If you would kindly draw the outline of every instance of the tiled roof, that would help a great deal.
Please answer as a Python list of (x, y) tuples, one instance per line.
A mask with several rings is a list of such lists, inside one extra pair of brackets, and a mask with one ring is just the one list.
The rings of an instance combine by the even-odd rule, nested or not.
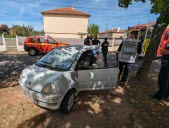
[(137, 28), (135, 29), (139, 28), (137, 29), (144, 28), (155, 25), (157, 23), (155, 22), (151, 22), (144, 24), (139, 24), (128, 28), (130, 29)]
[(92, 15), (82, 12), (79, 11), (68, 7), (63, 7), (65, 8), (60, 8), (51, 10), (47, 10), (40, 13), (43, 15), (44, 14), (53, 14), (66, 15), (77, 15), (90, 17)]
[(112, 29), (114, 30), (107, 30), (103, 32), (99, 33), (101, 34), (108, 33), (124, 33), (126, 31), (122, 30), (117, 31), (117, 29)]

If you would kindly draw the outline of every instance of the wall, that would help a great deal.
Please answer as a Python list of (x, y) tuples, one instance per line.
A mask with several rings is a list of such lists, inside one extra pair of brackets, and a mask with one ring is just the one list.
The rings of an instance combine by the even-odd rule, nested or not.
[(88, 21), (88, 17), (80, 16), (76, 16), (62, 15), (64, 16), (58, 15), (44, 14), (44, 31), (46, 35), (51, 35), (52, 37), (69, 38), (80, 38), (82, 37), (78, 34), (80, 33), (85, 34), (87, 33)]
[(1, 38), (0, 36), (0, 51), (6, 51), (6, 47), (4, 39), (4, 38), (3, 34)]
[(107, 37), (108, 38), (112, 38), (112, 33), (100, 33), (99, 36), (99, 38), (103, 38)]
[[(20, 52), (24, 51), (24, 41), (26, 37), (15, 36), (17, 37), (15, 38), (8, 38), (0, 37), (0, 51), (22, 51)], [(83, 45), (84, 43), (84, 39), (70, 38), (54, 38), (60, 42), (64, 42), (69, 44), (72, 45)], [(113, 51), (117, 50), (118, 47), (122, 40), (123, 39), (119, 39), (113, 38), (114, 39), (109, 40), (111, 39), (108, 39), (109, 45), (110, 43), (109, 51)], [(105, 40), (103, 39), (99, 39), (101, 43)], [(6, 44), (7, 42), (7, 46)]]
[(113, 33), (113, 36), (111, 37), (116, 38), (121, 38), (119, 37), (124, 36), (124, 33)]

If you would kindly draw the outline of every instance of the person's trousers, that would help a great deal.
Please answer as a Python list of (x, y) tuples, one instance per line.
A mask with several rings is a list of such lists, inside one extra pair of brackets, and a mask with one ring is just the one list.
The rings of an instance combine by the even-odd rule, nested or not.
[(169, 66), (168, 68), (169, 65), (165, 65), (167, 66), (162, 66), (160, 70), (158, 78), (159, 90), (157, 93), (161, 98), (165, 98), (168, 97), (169, 93)]
[(125, 83), (127, 80), (129, 72), (133, 64), (134, 63), (130, 63), (124, 62), (119, 61), (119, 77), (122, 73), (121, 82)]
[(107, 64), (107, 53), (103, 53), (104, 59), (104, 63)]

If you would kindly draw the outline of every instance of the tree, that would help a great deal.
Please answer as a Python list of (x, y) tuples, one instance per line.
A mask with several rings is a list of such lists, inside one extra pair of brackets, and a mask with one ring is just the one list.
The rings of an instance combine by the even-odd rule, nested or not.
[(40, 34), (44, 34), (44, 32), (42, 31), (35, 31), (32, 26), (27, 25), (29, 26), (22, 25), (24, 26), (17, 25), (13, 25), (10, 29), (9, 32), (11, 37), (15, 37), (16, 35), (21, 36), (31, 36)]
[(95, 24), (91, 24), (88, 28), (88, 33), (90, 33), (92, 37), (97, 36), (99, 33), (99, 26)]
[(7, 25), (6, 24), (2, 24), (1, 26), (0, 24), (0, 33), (4, 32), (8, 33), (9, 29)]
[[(162, 37), (163, 32), (169, 23), (169, 0), (151, 0), (152, 8), (150, 11), (151, 13), (155, 13), (156, 14), (160, 13), (160, 15), (157, 19), (156, 24), (154, 28), (151, 40), (148, 48), (144, 58), (143, 62), (137, 72), (137, 73), (136, 77), (141, 80), (143, 81), (144, 80), (147, 78), (150, 68), (152, 62), (155, 54), (157, 50), (160, 43), (161, 35)], [(129, 5), (133, 3), (132, 2), (133, 0), (119, 0), (119, 6), (124, 8), (128, 8)], [(140, 2), (138, 1), (145, 2), (146, 2), (146, 0), (134, 0), (136, 2)]]

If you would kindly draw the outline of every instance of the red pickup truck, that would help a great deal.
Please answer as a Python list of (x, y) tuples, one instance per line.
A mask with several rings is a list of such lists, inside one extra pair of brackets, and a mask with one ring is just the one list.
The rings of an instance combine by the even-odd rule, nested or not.
[(60, 42), (49, 36), (30, 36), (26, 38), (24, 42), (24, 50), (28, 52), (30, 54), (28, 55), (34, 56), (39, 53), (46, 53), (50, 51), (54, 48), (56, 48), (62, 46), (68, 46), (69, 44), (61, 42)]

